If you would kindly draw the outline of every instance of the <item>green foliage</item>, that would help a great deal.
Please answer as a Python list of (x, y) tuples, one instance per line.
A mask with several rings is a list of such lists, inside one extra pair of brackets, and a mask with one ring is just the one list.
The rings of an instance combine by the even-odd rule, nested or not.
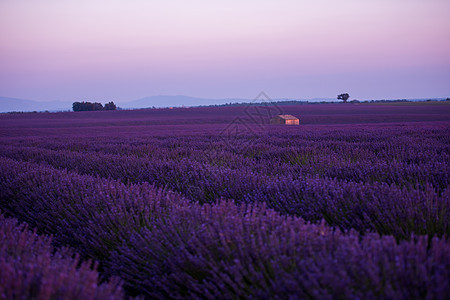
[(91, 111), (110, 110), (116, 110), (117, 108), (113, 101), (107, 103), (105, 105), (104, 107), (101, 103), (96, 102), (92, 103), (90, 102), (86, 102), (82, 101), (84, 102), (74, 102), (72, 106), (73, 111)]

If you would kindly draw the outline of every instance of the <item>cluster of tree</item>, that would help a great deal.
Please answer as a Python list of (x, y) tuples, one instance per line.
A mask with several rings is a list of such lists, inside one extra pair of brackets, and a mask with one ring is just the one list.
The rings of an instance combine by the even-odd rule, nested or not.
[(111, 102), (105, 104), (104, 106), (104, 110), (116, 110), (117, 108), (115, 104), (113, 104), (115, 103), (111, 101)]
[(86, 102), (82, 101), (84, 102), (74, 102), (72, 106), (74, 112), (75, 111), (90, 111), (109, 110), (116, 110), (117, 108), (113, 101), (107, 103), (103, 106), (101, 103), (95, 102), (94, 103), (90, 102)]

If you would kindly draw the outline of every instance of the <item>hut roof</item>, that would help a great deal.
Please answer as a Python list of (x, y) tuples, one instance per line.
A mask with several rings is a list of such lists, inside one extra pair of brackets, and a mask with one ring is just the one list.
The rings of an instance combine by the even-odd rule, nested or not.
[(290, 115), (278, 115), (277, 117), (287, 120), (298, 120), (298, 118), (294, 116)]

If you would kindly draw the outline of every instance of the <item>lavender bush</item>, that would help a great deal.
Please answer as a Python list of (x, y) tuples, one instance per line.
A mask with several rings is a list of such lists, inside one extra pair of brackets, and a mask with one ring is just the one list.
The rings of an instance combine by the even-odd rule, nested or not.
[[(311, 225), (297, 218), (286, 218), (263, 207), (238, 207), (232, 203), (223, 202), (217, 205), (172, 211), (168, 219), (157, 223), (155, 227), (136, 233), (125, 246), (120, 247), (113, 255), (114, 266), (121, 276), (134, 283), (137, 288), (156, 298), (223, 299), (240, 298), (277, 299), (359, 299), (363, 298), (392, 299), (445, 299), (449, 294), (450, 246), (448, 241), (434, 238), (429, 245), (426, 237), (419, 237), (397, 244), (393, 237), (370, 234), (361, 238), (354, 232), (344, 234), (323, 224)], [(147, 288), (157, 286), (157, 290)]]
[[(49, 164), (53, 166), (77, 171), (78, 173), (94, 175), (134, 183), (147, 182), (181, 192), (186, 197), (201, 203), (212, 203), (221, 198), (234, 199), (236, 203), (249, 203), (264, 202), (269, 207), (286, 214), (300, 216), (310, 221), (319, 221), (324, 218), (330, 225), (339, 227), (344, 230), (352, 228), (362, 232), (369, 230), (394, 235), (398, 238), (408, 238), (411, 233), (434, 235), (450, 234), (450, 204), (449, 189), (437, 188), (426, 180), (418, 189), (411, 185), (404, 186), (377, 181), (373, 182), (357, 182), (349, 180), (344, 181), (337, 178), (326, 178), (308, 176), (297, 178), (293, 176), (270, 176), (244, 169), (232, 169), (207, 165), (188, 159), (166, 161), (106, 154), (92, 154), (86, 155), (78, 152), (28, 149), (24, 151), (16, 148), (8, 151), (10, 157)], [(433, 169), (436, 175), (436, 180), (444, 185), (448, 180), (446, 176), (437, 176), (439, 174), (446, 174), (443, 169), (447, 165), (442, 163), (442, 169)]]
[(377, 234), (367, 234), (362, 237), (354, 231), (343, 233), (324, 224), (309, 224), (299, 218), (283, 216), (260, 205), (240, 205), (225, 200), (213, 205), (194, 203), (174, 193), (162, 191), (148, 185), (125, 185), (121, 182), (61, 171), (49, 167), (1, 159), (4, 170), (1, 182), (0, 202), (5, 211), (35, 225), (45, 233), (54, 233), (57, 244), (70, 244), (85, 256), (100, 260), (104, 274), (122, 277), (130, 293), (159, 298), (229, 298), (235, 295), (247, 298), (281, 297), (350, 298), (370, 297), (379, 298), (445, 298), (449, 285), (449, 244), (446, 238), (413, 237), (398, 244), (393, 236), (381, 237)]
[(0, 299), (7, 299), (120, 299), (124, 298), (122, 288), (116, 279), (108, 283), (99, 284), (99, 276), (94, 265), (89, 262), (80, 262), (79, 257), (68, 248), (54, 249), (51, 245), (51, 237), (39, 236), (34, 232), (28, 231), (27, 226), (18, 224), (16, 219), (8, 219), (0, 214)]

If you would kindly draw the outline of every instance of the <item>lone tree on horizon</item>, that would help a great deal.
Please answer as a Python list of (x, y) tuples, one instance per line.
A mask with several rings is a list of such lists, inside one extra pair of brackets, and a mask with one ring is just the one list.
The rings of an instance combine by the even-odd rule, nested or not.
[(344, 93), (337, 96), (338, 101), (339, 100), (343, 100), (344, 103), (346, 103), (349, 98), (350, 97), (348, 93)]

